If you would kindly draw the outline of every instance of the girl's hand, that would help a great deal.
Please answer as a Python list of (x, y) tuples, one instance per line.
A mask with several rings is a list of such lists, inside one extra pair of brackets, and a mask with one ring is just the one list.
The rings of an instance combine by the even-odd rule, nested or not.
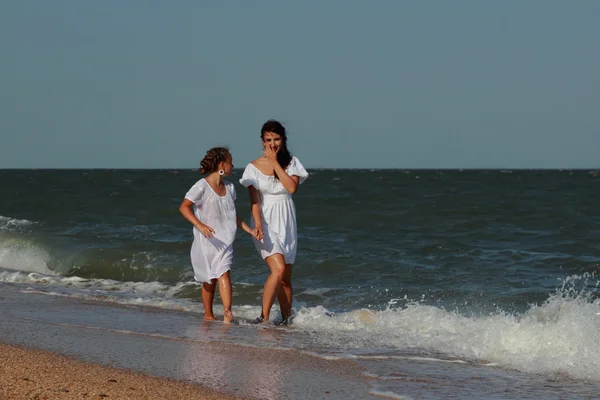
[(212, 238), (215, 232), (213, 228), (204, 224), (200, 224), (200, 225), (196, 227), (202, 234), (205, 238)]
[(263, 153), (265, 158), (272, 164), (277, 163), (277, 152), (274, 150), (272, 145), (266, 145)]
[(262, 232), (257, 229), (251, 229), (249, 233), (253, 238), (257, 240), (261, 240), (262, 238)]
[(258, 240), (262, 240), (264, 235), (263, 232), (262, 226), (258, 227), (252, 230), (256, 232), (256, 234), (255, 238)]

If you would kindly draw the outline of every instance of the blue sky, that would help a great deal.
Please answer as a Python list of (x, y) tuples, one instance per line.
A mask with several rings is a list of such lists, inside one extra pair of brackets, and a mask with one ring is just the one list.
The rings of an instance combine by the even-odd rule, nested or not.
[(290, 149), (308, 168), (600, 168), (600, 1), (463, 1), (339, 0), (311, 1), (116, 1), (44, 1), (0, 1), (0, 168), (195, 168), (207, 149), (216, 145), (229, 145), (238, 168), (260, 155), (260, 127), (267, 118), (279, 119), (288, 127)]

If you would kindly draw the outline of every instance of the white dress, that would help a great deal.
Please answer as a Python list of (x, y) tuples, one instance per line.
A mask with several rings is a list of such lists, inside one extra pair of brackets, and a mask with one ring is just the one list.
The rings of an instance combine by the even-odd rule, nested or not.
[[(291, 194), (284, 187), (280, 181), (273, 176), (265, 175), (258, 170), (251, 162), (246, 167), (240, 182), (245, 187), (253, 186), (260, 193), (261, 215), (264, 236), (262, 241), (254, 240), (255, 247), (263, 259), (274, 254), (283, 254), (286, 264), (294, 264), (297, 250), (297, 230), (295, 206)], [(286, 170), (287, 174), (291, 176), (298, 176), (300, 184), (307, 178), (309, 174), (297, 158), (293, 157)], [(255, 226), (254, 220), (251, 218), (251, 227)]]
[(215, 232), (212, 238), (205, 238), (199, 230), (194, 227), (193, 231), (194, 239), (190, 252), (195, 280), (199, 282), (208, 282), (212, 279), (218, 278), (230, 269), (233, 257), (233, 242), (237, 231), (235, 203), (236, 193), (233, 183), (224, 181), (227, 193), (223, 196), (219, 196), (212, 188), (205, 179), (201, 179), (186, 193), (185, 197), (194, 203), (193, 209), (196, 217), (204, 224), (212, 228)]

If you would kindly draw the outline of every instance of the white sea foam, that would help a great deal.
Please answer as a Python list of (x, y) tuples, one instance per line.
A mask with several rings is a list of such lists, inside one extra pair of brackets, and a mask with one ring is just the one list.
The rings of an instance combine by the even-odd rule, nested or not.
[(352, 358), (360, 359), (365, 360), (389, 360), (393, 359), (413, 361), (426, 362), (445, 363), (466, 364), (467, 361), (456, 359), (444, 359), (429, 357), (407, 356), (385, 355), (353, 355)]
[(411, 400), (413, 399), (409, 396), (401, 395), (395, 393), (391, 391), (381, 391), (373, 389), (369, 391), (369, 393), (376, 396), (390, 399), (407, 400)]
[(27, 231), (31, 225), (36, 223), (25, 219), (18, 219), (7, 217), (0, 215), (0, 231), (7, 231), (20, 232)]
[(302, 351), (303, 354), (306, 354), (311, 356), (314, 357), (330, 361), (335, 360), (343, 360), (344, 358), (345, 357), (319, 353), (318, 353), (311, 351)]
[(317, 288), (313, 289), (307, 289), (303, 291), (296, 294), (297, 295), (305, 294), (308, 295), (323, 297), (324, 294), (329, 292), (334, 289), (328, 288)]
[(98, 295), (101, 293), (106, 295), (113, 294), (117, 297), (117, 293), (124, 294), (137, 295), (141, 297), (149, 295), (155, 295), (165, 299), (170, 299), (185, 286), (189, 284), (181, 283), (174, 285), (158, 282), (125, 282), (108, 279), (86, 279), (78, 277), (64, 277), (56, 275), (47, 275), (35, 272), (14, 271), (0, 270), (0, 281), (18, 283), (38, 284), (47, 285), (53, 287), (61, 287), (81, 290), (84, 294), (89, 292)]
[[(118, 304), (160, 308), (166, 310), (170, 310), (199, 313), (203, 310), (201, 305), (185, 299), (168, 299), (157, 297), (123, 297), (115, 295), (110, 295), (99, 292), (72, 292), (74, 291), (66, 292), (52, 291), (29, 288), (21, 292), (25, 293), (40, 294), (53, 296), (66, 297), (78, 299), (99, 301)], [(214, 307), (219, 311), (218, 307)]]

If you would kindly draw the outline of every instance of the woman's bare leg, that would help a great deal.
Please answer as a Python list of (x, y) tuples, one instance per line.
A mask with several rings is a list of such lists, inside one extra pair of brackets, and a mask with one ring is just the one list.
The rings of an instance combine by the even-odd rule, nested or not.
[(284, 324), (291, 315), (292, 305), (293, 292), (291, 279), (292, 273), (292, 264), (285, 264), (285, 268), (280, 287), (278, 293), (278, 299), (280, 306), (281, 314)]
[(285, 270), (285, 262), (283, 256), (280, 254), (275, 254), (266, 258), (265, 260), (270, 270), (270, 274), (265, 283), (263, 293), (261, 318), (263, 318), (265, 322), (268, 322), (271, 308), (279, 291)]
[(201, 296), (205, 312), (204, 320), (215, 320), (213, 312), (213, 304), (215, 288), (215, 281), (214, 279), (209, 282), (204, 282), (202, 286), (201, 292)]
[(219, 293), (223, 304), (224, 310), (224, 322), (228, 323), (233, 320), (233, 315), (231, 311), (232, 301), (232, 287), (230, 277), (230, 272), (228, 271), (221, 275), (218, 279)]

